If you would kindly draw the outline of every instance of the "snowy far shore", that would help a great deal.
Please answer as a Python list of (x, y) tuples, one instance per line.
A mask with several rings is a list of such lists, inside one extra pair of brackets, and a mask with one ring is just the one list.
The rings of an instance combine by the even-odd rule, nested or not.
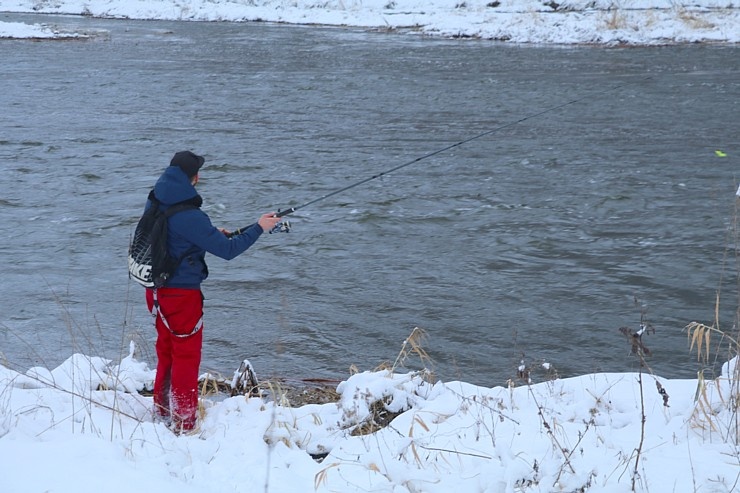
[[(214, 0), (2, 0), (0, 11), (12, 13), (36, 13), (80, 15), (110, 18), (202, 21), (267, 22), (308, 25), (347, 26), (432, 36), (497, 40), (518, 43), (557, 44), (634, 45), (652, 45), (686, 43), (740, 43), (740, 5), (732, 0), (567, 0), (560, 2), (553, 0)], [(5, 22), (0, 21), (0, 38), (64, 38), (84, 37), (85, 33), (63, 32), (52, 26)]]

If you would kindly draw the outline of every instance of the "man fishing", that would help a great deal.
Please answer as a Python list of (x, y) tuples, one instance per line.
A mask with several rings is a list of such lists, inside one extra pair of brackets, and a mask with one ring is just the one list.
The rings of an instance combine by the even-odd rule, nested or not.
[[(200, 209), (202, 199), (195, 189), (205, 158), (188, 151), (176, 153), (156, 183), (153, 190), (154, 197), (163, 211), (176, 204), (189, 203), (191, 207), (170, 216), (167, 223), (167, 253), (180, 262), (163, 287), (146, 289), (146, 303), (154, 318), (157, 332), (156, 351), (158, 360), (154, 388), (155, 415), (171, 423), (171, 427), (177, 434), (193, 430), (197, 426), (198, 378), (203, 336), (203, 297), (200, 285), (209, 275), (204, 258), (207, 252), (229, 261), (247, 250), (266, 231), (270, 231), (282, 220), (273, 213), (263, 214), (257, 222), (232, 235), (214, 227), (208, 215)], [(152, 208), (152, 200), (147, 200), (146, 209)]]

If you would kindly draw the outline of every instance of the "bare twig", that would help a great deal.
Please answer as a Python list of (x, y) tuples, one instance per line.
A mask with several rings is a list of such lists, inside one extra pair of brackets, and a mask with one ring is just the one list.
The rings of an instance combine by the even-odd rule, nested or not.
[(545, 418), (543, 410), (536, 397), (531, 385), (528, 385), (529, 392), (533, 399), (538, 410), (538, 415), (539, 415), (543, 426), (546, 430), (548, 435), (553, 443), (560, 451), (565, 461), (564, 466), (567, 465), (572, 473), (575, 474), (575, 470), (570, 461), (570, 455), (567, 449), (561, 445), (553, 432), (552, 427)]

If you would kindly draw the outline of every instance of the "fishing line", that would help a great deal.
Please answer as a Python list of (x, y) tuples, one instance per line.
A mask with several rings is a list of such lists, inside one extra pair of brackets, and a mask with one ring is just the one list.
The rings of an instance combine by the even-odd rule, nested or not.
[[(356, 182), (331, 192), (298, 206), (291, 207), (276, 213), (275, 217), (283, 217), (314, 204), (332, 197), (364, 184), (381, 177), (417, 163), (421, 161), (497, 132), (562, 108), (615, 91), (624, 87), (652, 79), (652, 75), (638, 80), (620, 84), (607, 89), (559, 104), (502, 125), (439, 149)], [(271, 232), (287, 232), (291, 229), (287, 221), (279, 224)]]

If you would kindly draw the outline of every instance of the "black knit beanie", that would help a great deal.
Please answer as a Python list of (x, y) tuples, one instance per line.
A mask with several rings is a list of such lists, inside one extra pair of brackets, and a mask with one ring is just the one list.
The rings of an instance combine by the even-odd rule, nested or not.
[(202, 157), (190, 151), (180, 151), (175, 154), (170, 163), (170, 166), (177, 166), (181, 168), (190, 179), (195, 176), (206, 160)]

